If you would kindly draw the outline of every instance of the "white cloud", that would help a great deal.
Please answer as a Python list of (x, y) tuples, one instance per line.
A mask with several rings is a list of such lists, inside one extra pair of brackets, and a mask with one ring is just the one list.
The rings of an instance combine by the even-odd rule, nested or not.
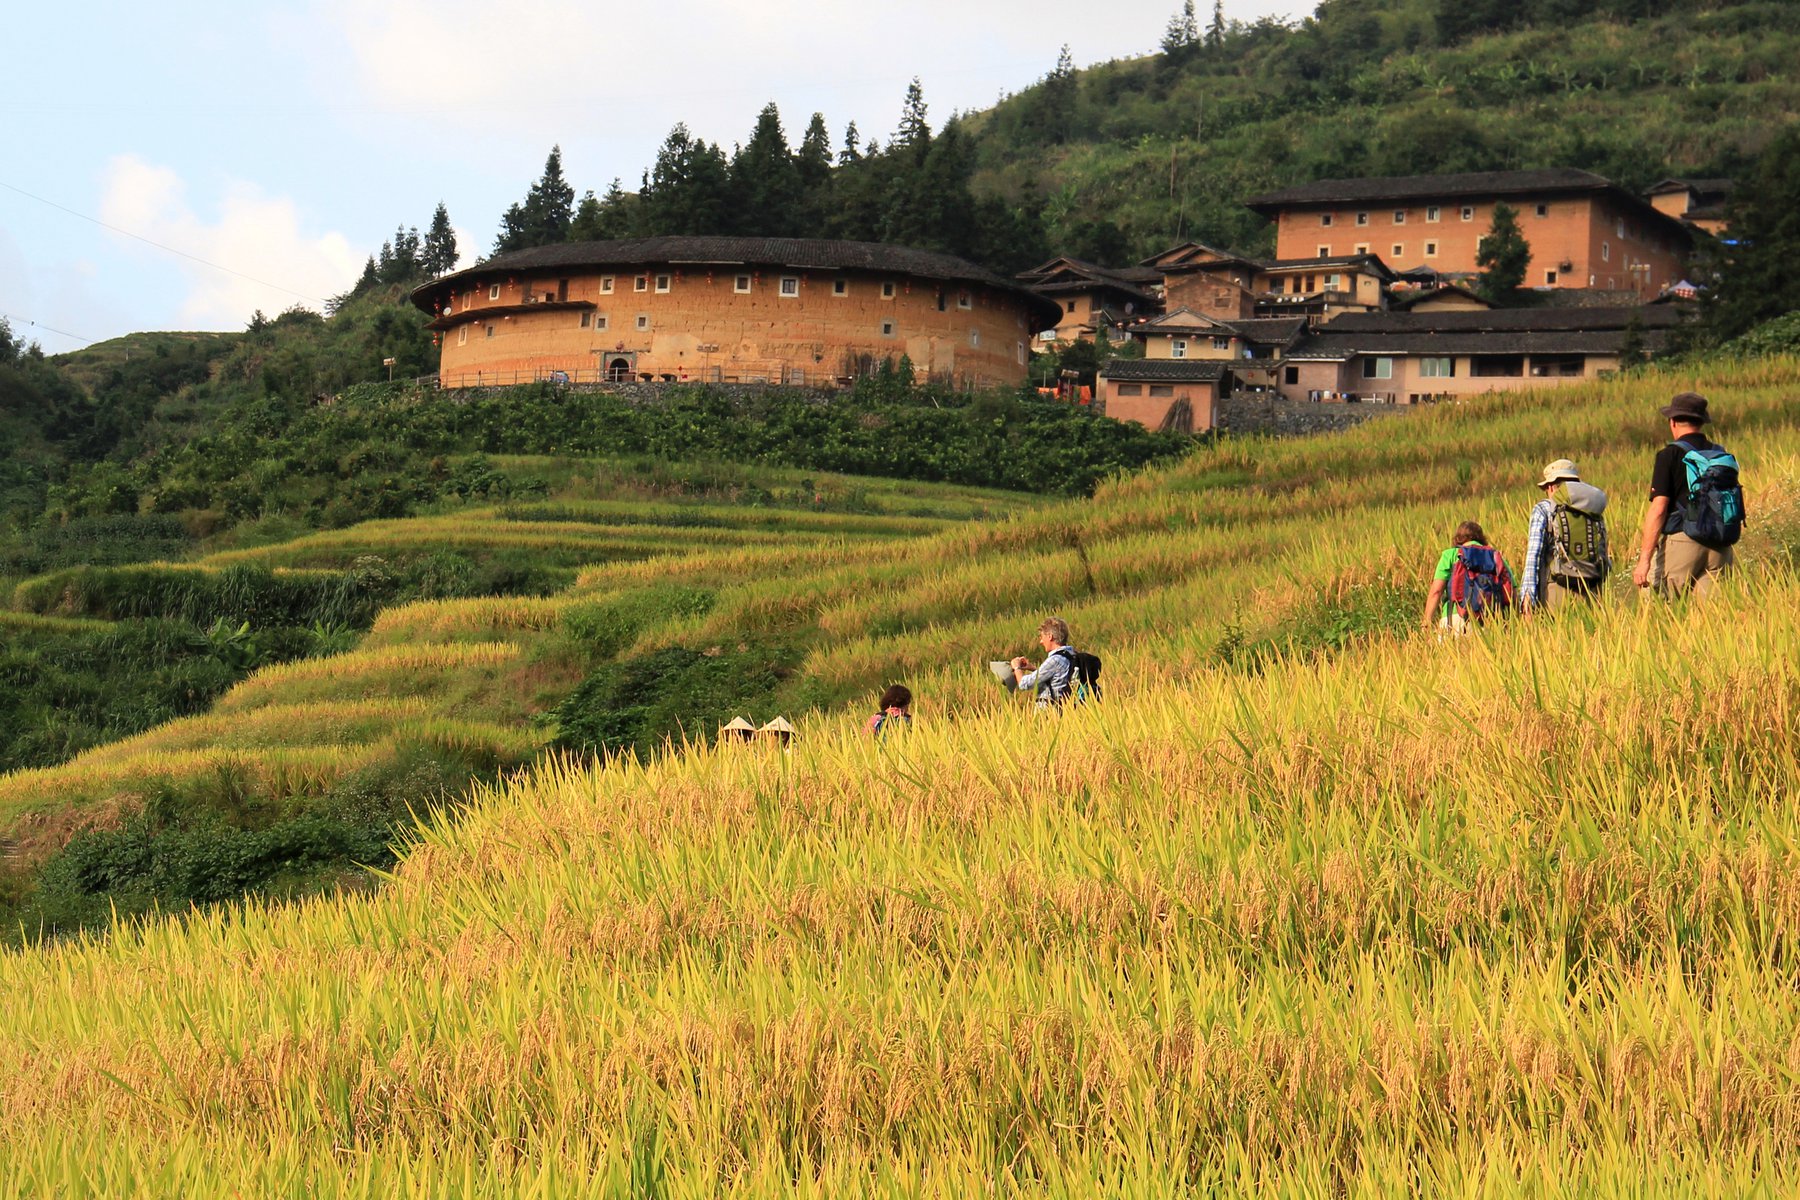
[(273, 313), (300, 303), (316, 309), (325, 298), (345, 290), (355, 281), (364, 259), (341, 233), (308, 231), (293, 200), (269, 195), (252, 182), (227, 181), (208, 219), (189, 204), (187, 183), (172, 169), (129, 154), (112, 158), (105, 173), (100, 219), (176, 253), (172, 256), (136, 241), (120, 239), (123, 246), (170, 259), (186, 280), (187, 291), (179, 307), (179, 320), (187, 327), (229, 328), (243, 325), (257, 308)]

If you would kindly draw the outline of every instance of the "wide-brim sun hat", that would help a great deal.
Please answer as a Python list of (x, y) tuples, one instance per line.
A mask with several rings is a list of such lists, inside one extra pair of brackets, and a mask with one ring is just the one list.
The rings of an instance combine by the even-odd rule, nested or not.
[(1567, 459), (1558, 459), (1546, 465), (1538, 483), (1538, 487), (1548, 487), (1561, 482), (1577, 482), (1581, 480), (1575, 463)]
[(1699, 424), (1709, 423), (1708, 400), (1703, 396), (1694, 392), (1684, 392), (1674, 396), (1669, 404), (1658, 410), (1666, 418)]

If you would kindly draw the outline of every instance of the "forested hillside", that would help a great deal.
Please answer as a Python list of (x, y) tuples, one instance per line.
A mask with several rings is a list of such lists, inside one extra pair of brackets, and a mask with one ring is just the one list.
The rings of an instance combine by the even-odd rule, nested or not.
[(1077, 71), (1082, 32), (1043, 78), (986, 112), (934, 116), (920, 87), (909, 88), (892, 132), (852, 122), (838, 138), (825, 114), (813, 114), (794, 143), (774, 105), (745, 116), (746, 140), (733, 152), (678, 124), (633, 192), (630, 179), (589, 190), (580, 202), (555, 153), (529, 194), (505, 215), (496, 248), (509, 249), (562, 239), (665, 234), (819, 235), (894, 242), (963, 255), (1006, 273), (1058, 252), (1121, 264), (1190, 237), (1252, 252), (1270, 247), (1264, 223), (1241, 205), (1254, 192), (1325, 177), (1566, 166), (1593, 170), (1636, 189), (1673, 175), (1737, 176), (1800, 108), (1800, 44), (1791, 5), (1773, 0), (1575, 3), (1570, 0), (1326, 0), (1305, 20), (1236, 22), (1216, 9), (1210, 22), (1171, 2), (1175, 12), (1161, 43), (1141, 57)]
[(1800, 40), (1791, 3), (1682, 0), (1674, 3), (1450, 0), (1325, 0), (1313, 17), (1293, 27), (1269, 21), (1184, 28), (1178, 13), (1157, 55), (1067, 75), (1060, 71), (964, 124), (974, 150), (977, 194), (1041, 195), (1046, 231), (1056, 250), (1113, 261), (1142, 257), (1186, 237), (1258, 252), (1273, 245), (1262, 220), (1241, 206), (1249, 194), (1319, 178), (1550, 167), (1584, 167), (1639, 190), (1667, 176), (1738, 176), (1800, 107)]

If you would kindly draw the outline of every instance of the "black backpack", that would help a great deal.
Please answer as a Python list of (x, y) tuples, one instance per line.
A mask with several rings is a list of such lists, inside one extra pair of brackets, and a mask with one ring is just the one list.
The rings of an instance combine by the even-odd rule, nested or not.
[(1069, 657), (1072, 668), (1068, 689), (1060, 694), (1046, 694), (1046, 699), (1058, 705), (1068, 702), (1083, 703), (1090, 699), (1098, 700), (1102, 696), (1099, 680), (1102, 669), (1102, 661), (1097, 655), (1069, 647), (1061, 647), (1055, 653)]

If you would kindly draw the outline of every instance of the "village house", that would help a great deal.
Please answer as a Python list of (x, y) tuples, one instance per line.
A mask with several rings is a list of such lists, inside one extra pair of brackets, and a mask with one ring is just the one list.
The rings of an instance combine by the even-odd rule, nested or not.
[(1591, 380), (1619, 369), (1628, 344), (1636, 337), (1646, 349), (1656, 349), (1687, 316), (1677, 304), (1612, 308), (1541, 308), (1471, 311), (1392, 312), (1344, 315), (1310, 330), (1289, 349), (1279, 365), (1279, 394), (1289, 400), (1419, 403), (1496, 390), (1565, 385)]
[(1041, 342), (1065, 344), (1080, 340), (1093, 341), (1102, 331), (1112, 338), (1121, 327), (1161, 309), (1162, 273), (1147, 267), (1110, 268), (1064, 255), (1016, 276), (1022, 286), (1056, 303), (1062, 311), (1056, 327), (1040, 333)]
[(1732, 179), (1678, 179), (1670, 178), (1652, 186), (1646, 193), (1649, 202), (1659, 211), (1714, 236), (1723, 236), (1728, 228), (1726, 205), (1734, 186)]
[(1678, 282), (1693, 243), (1692, 231), (1680, 218), (1588, 171), (1559, 169), (1316, 181), (1250, 198), (1248, 206), (1276, 223), (1277, 260), (1377, 255), (1397, 271), (1421, 266), (1448, 275), (1476, 273), (1478, 244), (1491, 230), (1495, 206), (1502, 201), (1516, 209), (1521, 233), (1532, 249), (1527, 286), (1633, 292), (1641, 302), (1655, 297)]
[(1216, 410), (1229, 364), (1218, 359), (1115, 359), (1103, 365), (1099, 373), (1098, 400), (1102, 413), (1117, 420), (1135, 422), (1153, 430), (1195, 433), (1212, 429), (1216, 422)]
[(1494, 307), (1489, 301), (1469, 288), (1453, 282), (1439, 280), (1418, 285), (1403, 291), (1398, 290), (1390, 294), (1389, 305), (1391, 310), (1411, 312), (1463, 311), (1485, 311)]
[(868, 374), (883, 362), (908, 356), (919, 376), (971, 387), (1018, 385), (1026, 379), (1030, 345), (1039, 330), (1056, 326), (1061, 306), (953, 256), (870, 243), (797, 239), (658, 237), (544, 246), (501, 255), (421, 286), (411, 296), (443, 343), (439, 382), (445, 388), (489, 386), (537, 379), (830, 385)]
[(1385, 306), (1385, 290), (1395, 276), (1377, 255), (1366, 254), (1266, 260), (1219, 254), (1163, 262), (1165, 306), (1180, 307), (1226, 319), (1302, 316), (1320, 320), (1340, 312), (1374, 311)]
[(1281, 357), (1307, 329), (1307, 319), (1298, 317), (1225, 321), (1184, 308), (1135, 324), (1128, 332), (1143, 348), (1143, 359), (1117, 359), (1101, 366), (1096, 393), (1102, 411), (1115, 418), (1135, 420), (1151, 428), (1197, 431), (1211, 428), (1217, 401), (1242, 388), (1273, 389)]

